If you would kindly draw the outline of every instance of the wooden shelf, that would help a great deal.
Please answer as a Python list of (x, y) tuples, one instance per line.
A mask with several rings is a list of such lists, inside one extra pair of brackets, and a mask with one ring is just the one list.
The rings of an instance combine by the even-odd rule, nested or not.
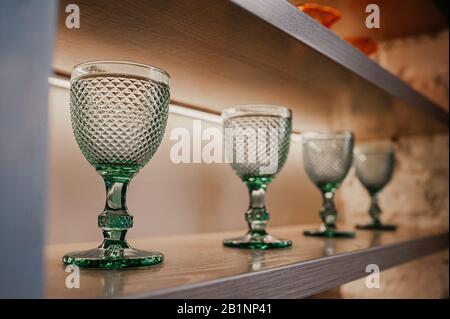
[(354, 131), (358, 139), (384, 138), (406, 135), (448, 132), (448, 113), (418, 93), (284, 0), (255, 1), (251, 0), (215, 1), (204, 0), (178, 1), (155, 0), (151, 1), (77, 1), (81, 14), (81, 27), (77, 29), (66, 29), (64, 8), (70, 1), (62, 0), (59, 7), (60, 15), (53, 65), (56, 73), (68, 75), (75, 64), (95, 59), (131, 60), (160, 66), (172, 75), (171, 89), (173, 102), (218, 113), (225, 107), (249, 103), (266, 103), (286, 105), (294, 111), (294, 131), (334, 129)]
[(379, 233), (359, 230), (355, 239), (331, 239), (304, 237), (302, 233), (304, 229), (317, 227), (316, 225), (283, 227), (270, 229), (271, 233), (293, 240), (293, 247), (276, 250), (245, 250), (222, 247), (222, 238), (241, 235), (243, 231), (135, 240), (130, 240), (131, 244), (142, 249), (159, 250), (165, 254), (166, 260), (162, 264), (146, 268), (118, 270), (95, 270), (81, 269), (80, 288), (68, 289), (65, 285), (67, 274), (60, 260), (65, 252), (95, 247), (99, 243), (90, 243), (63, 245), (55, 245), (47, 247), (47, 298), (92, 298), (125, 297), (152, 298), (297, 298), (310, 296), (367, 275), (365, 269), (367, 264), (376, 264), (383, 270), (420, 257), (448, 248), (449, 244), (448, 229), (412, 229), (400, 228), (395, 232)]

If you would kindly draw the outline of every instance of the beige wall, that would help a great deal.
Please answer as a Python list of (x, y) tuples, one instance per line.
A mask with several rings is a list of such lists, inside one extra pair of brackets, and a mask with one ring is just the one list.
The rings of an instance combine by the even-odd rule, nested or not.
[[(170, 148), (175, 142), (169, 140), (170, 132), (174, 127), (185, 127), (192, 130), (192, 119), (170, 113), (168, 127), (163, 142), (155, 156), (142, 170), (132, 182), (128, 194), (128, 208), (135, 217), (135, 226), (129, 233), (129, 238), (193, 233), (245, 228), (244, 213), (247, 209), (248, 199), (245, 185), (241, 182), (227, 164), (174, 164), (169, 160)], [(104, 186), (101, 178), (83, 157), (76, 143), (71, 129), (69, 109), (69, 90), (51, 85), (49, 110), (50, 144), (49, 178), (48, 243), (78, 242), (101, 239), (101, 234), (96, 225), (98, 216), (104, 205)], [(319, 222), (318, 211), (321, 201), (319, 192), (304, 173), (301, 157), (301, 144), (293, 140), (287, 164), (269, 188), (267, 205), (271, 215), (270, 226), (304, 223)], [(202, 127), (220, 126), (203, 120)]]
[[(406, 138), (400, 139), (396, 145), (397, 166), (392, 180), (379, 195), (380, 205), (383, 209), (382, 220), (387, 223), (393, 223), (403, 227), (445, 227), (449, 221), (449, 155), (448, 134), (439, 136)], [(448, 298), (449, 277), (448, 272), (448, 250), (381, 273), (380, 280), (381, 289), (367, 289), (365, 285), (365, 278), (341, 286), (341, 296), (347, 298)], [(369, 221), (367, 210), (370, 200), (365, 189), (361, 186), (352, 169), (342, 188), (341, 195), (344, 205), (343, 211), (347, 220), (356, 223), (365, 223)]]
[(449, 31), (448, 29), (435, 34), (425, 34), (411, 37), (394, 39), (389, 41), (384, 41), (379, 44), (379, 49), (373, 57), (376, 62), (397, 76), (430, 99), (448, 111), (449, 89), (449, 66), (448, 62), (449, 48)]
[[(449, 226), (449, 145), (448, 134), (443, 135), (400, 138), (396, 144), (397, 166), (393, 179), (380, 194), (380, 204), (384, 210), (382, 217), (384, 221), (397, 224), (403, 227), (418, 227)], [(384, 67), (448, 110), (448, 78), (449, 74), (448, 57), (448, 29), (438, 34), (427, 34), (382, 42), (374, 59)], [(381, 289), (366, 289), (364, 278), (342, 286), (340, 290), (342, 297), (349, 298), (448, 298), (449, 277), (448, 266), (448, 250), (381, 273)], [(340, 194), (344, 204), (345, 219), (358, 223), (367, 221), (366, 209), (369, 204), (369, 198), (355, 176), (351, 171)]]

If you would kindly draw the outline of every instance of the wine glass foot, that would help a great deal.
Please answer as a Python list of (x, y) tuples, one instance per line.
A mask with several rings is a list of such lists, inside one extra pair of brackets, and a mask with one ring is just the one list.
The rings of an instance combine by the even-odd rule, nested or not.
[(397, 227), (396, 225), (388, 224), (382, 224), (376, 223), (378, 224), (372, 223), (371, 224), (361, 225), (356, 225), (356, 228), (360, 230), (371, 230), (390, 231), (394, 231), (398, 228)]
[(265, 250), (266, 249), (281, 248), (290, 247), (292, 244), (292, 240), (280, 239), (274, 236), (267, 234), (251, 234), (249, 233), (244, 236), (230, 239), (225, 239), (222, 244), (227, 247), (239, 248), (248, 249), (261, 249)]
[(320, 229), (318, 230), (305, 230), (304, 233), (305, 236), (323, 237), (332, 238), (353, 238), (355, 237), (355, 233), (350, 231), (344, 231), (332, 229), (324, 230)]
[(101, 247), (90, 250), (67, 253), (63, 258), (63, 263), (67, 265), (72, 264), (84, 268), (114, 269), (118, 269), (132, 267), (139, 267), (148, 266), (160, 263), (164, 260), (164, 256), (160, 253), (141, 250), (133, 248), (121, 248), (120, 246), (112, 247), (111, 246), (105, 249)]

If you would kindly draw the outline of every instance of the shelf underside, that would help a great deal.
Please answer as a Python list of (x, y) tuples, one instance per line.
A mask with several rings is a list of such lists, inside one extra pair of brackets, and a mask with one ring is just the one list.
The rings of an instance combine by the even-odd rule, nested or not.
[(297, 298), (310, 296), (367, 275), (365, 267), (369, 264), (377, 264), (381, 270), (448, 248), (448, 230), (431, 229), (427, 230), (400, 228), (395, 232), (380, 233), (367, 231), (358, 231), (355, 239), (332, 239), (305, 237), (302, 233), (306, 229), (314, 228), (318, 225), (306, 225), (274, 228), (270, 229), (272, 234), (293, 240), (293, 246), (289, 248), (270, 250), (251, 250), (227, 248), (222, 245), (222, 239), (242, 235), (243, 231), (135, 240), (130, 241), (133, 246), (148, 250), (160, 250), (165, 256), (165, 261), (159, 265), (138, 269), (112, 270), (80, 269), (80, 289), (68, 289), (65, 285), (67, 274), (61, 260), (62, 256), (69, 251), (93, 248), (97, 243), (54, 245), (47, 247), (47, 298), (97, 298), (120, 297), (165, 298)]
[[(285, 20), (293, 19), (300, 24), (294, 28), (295, 32), (306, 39), (325, 33), (325, 39), (335, 39), (336, 52), (342, 57), (349, 49), (353, 63), (361, 64), (361, 72), (356, 72), (340, 61), (320, 52), (330, 52), (330, 44), (324, 42), (323, 50), (311, 44), (307, 45), (289, 34), (268, 17), (260, 18), (240, 7), (253, 10), (256, 15), (259, 11), (250, 4), (254, 1), (237, 0), (233, 2), (200, 0), (188, 1), (111, 1), (101, 0), (94, 2), (83, 0), (78, 2), (81, 14), (81, 27), (77, 29), (66, 29), (64, 8), (71, 1), (61, 1), (59, 23), (53, 66), (57, 73), (68, 75), (75, 64), (89, 60), (128, 60), (160, 66), (171, 74), (172, 100), (177, 103), (218, 113), (225, 107), (251, 103), (262, 103), (286, 105), (294, 111), (294, 131), (334, 129), (339, 130), (354, 130), (358, 139), (385, 138), (405, 135), (447, 132), (449, 115), (377, 66), (326, 30), (299, 12), (287, 2), (271, 0), (263, 3), (274, 6), (258, 9), (274, 15), (289, 13)], [(364, 72), (372, 74), (375, 69), (377, 78), (365, 77)], [(384, 87), (379, 83), (384, 83), (393, 89)]]

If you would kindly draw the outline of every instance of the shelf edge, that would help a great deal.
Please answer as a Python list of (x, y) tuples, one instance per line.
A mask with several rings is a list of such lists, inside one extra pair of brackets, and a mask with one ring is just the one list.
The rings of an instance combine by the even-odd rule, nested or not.
[(366, 276), (366, 266), (370, 264), (377, 264), (382, 271), (401, 264), (449, 248), (449, 233), (447, 232), (422, 238), (350, 252), (265, 270), (188, 285), (155, 291), (131, 296), (126, 298), (249, 298), (303, 298), (313, 295)]

